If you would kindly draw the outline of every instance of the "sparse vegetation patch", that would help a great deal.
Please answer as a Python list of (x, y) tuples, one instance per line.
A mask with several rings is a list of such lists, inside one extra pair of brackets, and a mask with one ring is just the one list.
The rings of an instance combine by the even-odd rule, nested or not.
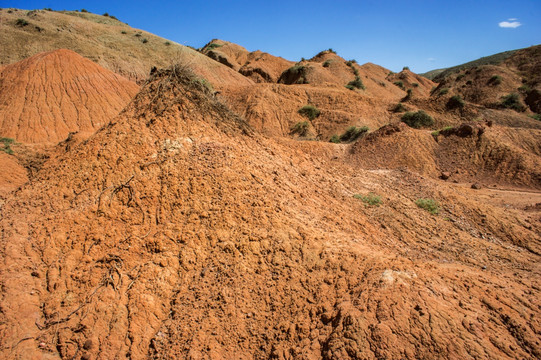
[(439, 95), (440, 96), (445, 95), (449, 92), (449, 88), (442, 88), (441, 90), (440, 88)]
[(306, 117), (310, 120), (313, 120), (320, 116), (320, 110), (315, 107), (311, 105), (306, 105), (304, 106), (298, 110), (298, 113)]
[(405, 112), (407, 110), (405, 106), (400, 102), (399, 103), (395, 105), (392, 109), (393, 112), (397, 113), (401, 112)]
[(354, 80), (350, 81), (345, 87), (351, 90), (357, 89), (361, 89), (364, 90), (365, 88), (365, 87), (360, 77), (356, 76)]
[(340, 137), (336, 134), (332, 135), (332, 136), (329, 141), (332, 143), (334, 143), (338, 144), (342, 141), (340, 141)]
[(15, 143), (15, 140), (11, 138), (1, 137), (0, 140), (0, 151), (2, 151), (8, 154), (13, 154), (13, 150), (11, 149), (11, 145)]
[(525, 110), (525, 108), (522, 104), (520, 100), (520, 96), (516, 93), (512, 93), (502, 97), (502, 100), (500, 104), (502, 107), (512, 109), (518, 112), (521, 112)]
[(453, 109), (457, 108), (461, 109), (465, 106), (465, 102), (464, 101), (461, 97), (460, 95), (453, 95), (448, 101), (446, 105), (448, 109)]
[(362, 200), (365, 205), (368, 206), (380, 206), (381, 202), (381, 197), (378, 195), (371, 192), (369, 194), (365, 195), (357, 194), (353, 195), (354, 198)]
[(295, 124), (291, 129), (291, 134), (296, 134), (302, 137), (304, 137), (308, 135), (310, 127), (310, 123), (307, 121), (303, 121)]
[(434, 124), (434, 120), (432, 117), (422, 110), (415, 112), (407, 112), (401, 117), (401, 121), (405, 123), (409, 126), (413, 128), (419, 128), (432, 126)]
[(438, 214), (439, 212), (439, 206), (438, 202), (433, 199), (427, 198), (421, 198), (417, 200), (416, 199), (415, 203), (417, 206), (429, 212), (434, 215)]
[(405, 90), (405, 87), (403, 81), (394, 81), (396, 82), (392, 83), (403, 90)]
[(18, 18), (15, 23), (16, 26), (20, 27), (24, 27), (30, 24), (29, 23), (27, 20), (20, 18)]
[(502, 77), (498, 75), (495, 75), (491, 77), (488, 82), (491, 85), (498, 85), (502, 83)]
[(340, 142), (352, 142), (356, 140), (362, 135), (368, 132), (369, 128), (366, 126), (359, 127), (353, 126), (349, 126), (346, 130), (339, 138)]

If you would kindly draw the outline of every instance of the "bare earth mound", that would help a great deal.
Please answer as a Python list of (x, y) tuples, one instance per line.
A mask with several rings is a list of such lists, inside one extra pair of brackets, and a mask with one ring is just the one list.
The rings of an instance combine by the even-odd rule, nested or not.
[[(0, 343), (3, 357), (79, 358), (205, 358), (264, 359), (489, 358), (537, 358), (541, 357), (539, 312), (541, 235), (537, 221), (519, 212), (483, 206), (468, 193), (405, 171), (360, 171), (337, 159), (343, 145), (271, 140), (253, 132), (246, 123), (214, 98), (206, 86), (178, 68), (157, 72), (122, 114), (90, 138), (48, 162), (31, 183), (5, 201), (0, 222), (2, 245)], [(432, 215), (413, 204), (420, 197), (434, 197), (442, 203), (441, 215)], [(378, 207), (369, 207), (351, 195), (379, 192), (384, 202)]]
[(6, 67), (0, 74), (0, 135), (29, 143), (56, 142), (65, 139), (70, 132), (93, 132), (105, 124), (122, 110), (137, 92), (139, 88), (136, 84), (112, 72), (105, 69), (72, 51), (62, 49), (37, 55)]

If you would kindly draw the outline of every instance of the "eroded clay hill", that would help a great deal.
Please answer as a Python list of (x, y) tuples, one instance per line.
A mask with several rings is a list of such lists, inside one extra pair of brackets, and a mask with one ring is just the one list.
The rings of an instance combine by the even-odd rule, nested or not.
[(294, 64), (293, 62), (269, 54), (258, 50), (253, 52), (250, 52), (241, 46), (230, 42), (214, 39), (203, 47), (201, 50), (202, 53), (219, 62), (231, 68), (258, 83), (265, 82), (273, 83), (277, 82), (282, 72)]
[[(382, 67), (369, 63), (360, 66), (354, 61), (347, 61), (328, 49), (308, 60), (304, 60), (284, 70), (276, 83), (260, 83), (244, 87), (233, 86), (223, 88), (222, 95), (235, 110), (244, 117), (257, 130), (272, 136), (291, 136), (295, 124), (308, 121), (310, 129), (308, 137), (328, 141), (331, 136), (342, 133), (350, 126), (367, 126), (372, 130), (390, 122), (398, 116), (390, 110), (407, 95), (406, 88), (395, 85), (390, 71)], [(317, 118), (307, 120), (297, 110), (307, 105), (316, 107), (321, 112)], [(428, 94), (426, 88), (432, 84), (429, 80), (420, 78), (419, 81), (422, 85), (415, 91), (415, 97), (427, 98)]]
[[(345, 145), (266, 138), (253, 131), (203, 84), (180, 67), (156, 72), (122, 114), (87, 140), (50, 160), (28, 185), (8, 198), (1, 210), (1, 304), (0, 339), (2, 357), (99, 359), (122, 358), (335, 359), (502, 358), (537, 358), (541, 357), (539, 312), (541, 235), (536, 217), (511, 209), (478, 203), (472, 190), (459, 188), (403, 170), (359, 171), (344, 158)], [(413, 203), (420, 198), (435, 198), (442, 204), (440, 213), (433, 216)], [(377, 192), (383, 197), (380, 207), (369, 207), (351, 195)]]
[(433, 92), (433, 96), (441, 96), (447, 98), (453, 95), (458, 95), (470, 102), (492, 108), (508, 108), (529, 114), (541, 112), (541, 78), (540, 74), (541, 64), (541, 44), (517, 51), (503, 62), (497, 65), (484, 65), (457, 72), (444, 78)]
[(7, 66), (0, 74), (0, 136), (15, 139), (20, 142), (33, 143), (57, 142), (66, 138), (70, 132), (82, 132), (91, 133), (105, 124), (122, 110), (139, 90), (138, 85), (116, 74), (69, 50), (61, 49), (36, 55), (20, 62)]

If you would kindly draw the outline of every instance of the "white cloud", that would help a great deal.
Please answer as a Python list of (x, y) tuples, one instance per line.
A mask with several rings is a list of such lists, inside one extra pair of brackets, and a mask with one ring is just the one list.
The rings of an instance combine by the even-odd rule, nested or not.
[(498, 23), (499, 27), (504, 28), (516, 28), (522, 25), (521, 23), (516, 20), (519, 20), (515, 18), (511, 18), (507, 20), (509, 21), (503, 21)]
[(436, 60), (436, 59), (431, 57), (431, 58), (426, 59), (430, 62), (432, 62)]

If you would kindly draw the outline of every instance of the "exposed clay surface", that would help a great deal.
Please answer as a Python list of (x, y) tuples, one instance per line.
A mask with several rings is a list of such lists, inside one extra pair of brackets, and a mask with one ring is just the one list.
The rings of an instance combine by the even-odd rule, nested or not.
[[(329, 359), (424, 358), (537, 358), (541, 356), (539, 315), (541, 238), (539, 212), (523, 212), (479, 202), (475, 190), (425, 178), (406, 170), (361, 170), (341, 160), (349, 146), (266, 138), (254, 132), (202, 85), (178, 71), (158, 71), (122, 114), (93, 136), (47, 162), (31, 183), (9, 197), (2, 208), (1, 327), (2, 356), (8, 358), (223, 358)], [(442, 206), (439, 214), (433, 216), (413, 203), (420, 198), (436, 198)], [(383, 204), (370, 208), (352, 194), (380, 193)]]
[(39, 54), (17, 63), (7, 66), (0, 74), (0, 135), (28, 143), (57, 142), (66, 138), (70, 132), (93, 132), (105, 124), (122, 110), (138, 91), (138, 85), (116, 74), (69, 50), (60, 49), (50, 52)]

